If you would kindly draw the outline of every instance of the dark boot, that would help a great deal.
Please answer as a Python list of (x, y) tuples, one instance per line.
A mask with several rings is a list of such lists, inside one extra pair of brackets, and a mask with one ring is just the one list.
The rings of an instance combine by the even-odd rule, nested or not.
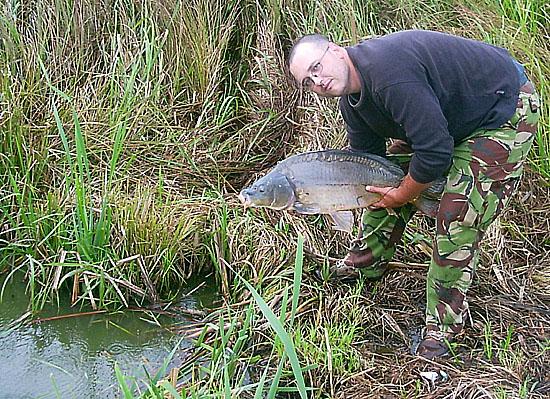
[(339, 262), (338, 264), (330, 268), (330, 280), (343, 281), (352, 281), (356, 280), (359, 276), (359, 269), (355, 267), (343, 264), (343, 262)]
[(437, 357), (442, 357), (449, 354), (449, 344), (454, 341), (455, 334), (451, 332), (442, 332), (436, 327), (428, 326), (424, 338), (419, 345), (416, 351), (416, 354), (429, 360), (432, 360)]
[(367, 279), (375, 281), (381, 279), (387, 270), (387, 262), (374, 259), (371, 250), (368, 249), (364, 250), (351, 250), (344, 259), (331, 269), (331, 279), (340, 280), (355, 280), (361, 275), (365, 276)]

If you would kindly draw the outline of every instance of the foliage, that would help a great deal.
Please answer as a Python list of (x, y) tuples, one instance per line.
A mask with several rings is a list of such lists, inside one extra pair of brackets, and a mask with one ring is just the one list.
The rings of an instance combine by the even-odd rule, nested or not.
[[(294, 37), (317, 31), (346, 46), (375, 35), (413, 28), (444, 31), (506, 47), (527, 68), (543, 99), (548, 98), (550, 69), (549, 4), (542, 0), (367, 0), (243, 0), (33, 1), (9, 0), (0, 11), (0, 265), (5, 273), (25, 273), (33, 312), (60, 295), (69, 295), (74, 302), (100, 308), (116, 308), (138, 302), (170, 300), (177, 288), (191, 276), (213, 269), (228, 305), (210, 327), (216, 329), (215, 338), (204, 336), (197, 341), (210, 360), (209, 373), (193, 364), (179, 374), (189, 377), (184, 391), (162, 385), (170, 395), (198, 397), (211, 389), (225, 398), (245, 390), (258, 396), (271, 383), (268, 395), (274, 397), (280, 382), (297, 375), (297, 364), (289, 371), (282, 338), (268, 336), (259, 326), (267, 323), (253, 307), (235, 310), (229, 304), (251, 300), (249, 283), (266, 302), (265, 315), (290, 300), (285, 281), (293, 280), (295, 237), (302, 234), (307, 255), (298, 308), (292, 291), (295, 324), (281, 321), (292, 339), (299, 363), (319, 366), (303, 369), (305, 384), (346, 397), (369, 395), (428, 395), (429, 387), (406, 379), (422, 367), (406, 356), (406, 327), (423, 323), (417, 304), (425, 289), (419, 281), (427, 254), (423, 220), (414, 220), (419, 231), (395, 258), (408, 264), (403, 277), (390, 279), (385, 284), (360, 286), (350, 298), (348, 288), (314, 281), (307, 271), (346, 251), (348, 237), (328, 231), (323, 220), (256, 210), (243, 213), (234, 194), (245, 184), (288, 154), (323, 147), (341, 147), (345, 138), (336, 102), (297, 91), (285, 74), (284, 57)], [(500, 295), (536, 310), (542, 302), (537, 293), (549, 291), (547, 202), (550, 171), (550, 102), (543, 100), (538, 134), (529, 161), (532, 170), (514, 205), (491, 236), (489, 250), (483, 252), (486, 277), (471, 294), (480, 303), (492, 303)], [(516, 302), (496, 317), (485, 317), (484, 308), (473, 309), (487, 322), (476, 329), (481, 346), (471, 345), (477, 369), (467, 370), (449, 364), (455, 384), (438, 391), (442, 395), (476, 389), (474, 371), (484, 370), (490, 376), (483, 382), (485, 391), (538, 395), (536, 377), (546, 374), (547, 346), (536, 333), (521, 331), (519, 306)], [(260, 349), (269, 355), (252, 382), (245, 382), (259, 362)], [(379, 354), (385, 347), (402, 348), (399, 356)], [(523, 309), (539, 323), (542, 313)], [(501, 368), (488, 367), (485, 362), (498, 362)]]

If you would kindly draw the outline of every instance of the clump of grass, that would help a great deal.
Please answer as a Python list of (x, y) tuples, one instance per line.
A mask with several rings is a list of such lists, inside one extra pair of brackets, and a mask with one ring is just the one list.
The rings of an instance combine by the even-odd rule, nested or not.
[[(395, 266), (383, 282), (351, 285), (317, 281), (308, 271), (345, 254), (349, 237), (329, 231), (322, 219), (257, 210), (243, 214), (233, 194), (284, 156), (307, 149), (343, 146), (344, 128), (335, 102), (299, 92), (289, 84), (283, 70), (285, 52), (296, 36), (318, 30), (342, 44), (353, 44), (364, 38), (408, 28), (425, 28), (454, 33), (507, 47), (527, 68), (543, 99), (548, 96), (548, 8), (538, 0), (487, 2), (461, 0), (452, 2), (383, 0), (365, 3), (348, 0), (317, 2), (182, 0), (103, 3), (46, 1), (8, 4), (0, 11), (0, 120), (0, 266), (11, 273), (26, 272), (34, 311), (59, 294), (96, 307), (116, 307), (130, 303), (168, 299), (189, 276), (213, 268), (227, 303), (196, 338), (199, 353), (213, 362), (189, 362), (181, 369), (179, 385), (153, 378), (144, 396), (252, 395), (273, 397), (285, 390), (297, 391), (296, 363), (289, 365), (282, 339), (276, 337), (245, 281), (255, 288), (289, 335), (295, 334), (294, 347), (305, 384), (340, 397), (382, 397), (474, 396), (482, 392), (545, 397), (540, 381), (547, 374), (548, 344), (542, 334), (549, 310), (540, 294), (548, 291), (548, 194), (550, 121), (547, 102), (542, 102), (540, 127), (529, 163), (536, 173), (528, 173), (513, 205), (488, 234), (477, 279), (469, 294), (473, 320), (466, 341), (454, 346), (456, 362), (438, 363), (452, 379), (433, 387), (418, 377), (429, 366), (410, 354), (410, 332), (422, 324), (430, 223), (419, 217), (414, 222), (415, 233), (407, 233), (407, 246), (398, 249)], [(300, 300), (295, 308), (293, 265), (294, 241), (302, 233), (308, 254), (300, 282)], [(123, 394), (134, 396), (131, 386)]]
[[(191, 397), (195, 398), (211, 395), (227, 397), (248, 396), (256, 398), (275, 398), (282, 392), (297, 392), (302, 399), (308, 397), (301, 364), (298, 358), (294, 339), (289, 331), (293, 329), (297, 314), (302, 281), (303, 247), (303, 238), (299, 237), (294, 264), (294, 274), (291, 283), (283, 288), (282, 301), (277, 315), (252, 284), (236, 272), (237, 278), (242, 282), (253, 299), (240, 315), (229, 308), (220, 309), (217, 321), (195, 329), (196, 345), (201, 357), (192, 357), (175, 370), (183, 377), (178, 381), (159, 381), (159, 376), (165, 374), (166, 370), (159, 370), (155, 377), (146, 382), (147, 390), (140, 393), (137, 397), (152, 398), (163, 398), (168, 394), (175, 398)], [(268, 358), (257, 356), (247, 350), (248, 343), (254, 334), (260, 331), (267, 338), (269, 333), (260, 326), (264, 319), (275, 333), (272, 343), (271, 353)], [(117, 378), (125, 398), (135, 398), (135, 393), (139, 388), (128, 385), (126, 377), (117, 369)], [(287, 367), (291, 368), (296, 387), (283, 385), (281, 378), (286, 374)], [(273, 353), (279, 344), (284, 347), (284, 351), (278, 362)], [(265, 319), (257, 316), (260, 312)]]
[[(206, 255), (210, 225), (204, 221), (213, 207), (202, 206), (197, 194), (206, 190), (221, 192), (232, 180), (244, 181), (241, 174), (251, 166), (279, 158), (276, 153), (258, 157), (259, 148), (280, 148), (281, 144), (271, 146), (282, 135), (269, 129), (285, 124), (277, 114), (281, 109), (271, 109), (244, 91), (248, 62), (242, 62), (241, 56), (251, 56), (254, 32), (240, 29), (254, 29), (256, 15), (249, 8), (253, 3), (222, 3), (217, 0), (197, 0), (190, 4), (175, 0), (158, 7), (156, 1), (145, 0), (141, 2), (119, 2), (111, 6), (106, 4), (78, 3), (72, 8), (66, 4), (52, 1), (33, 3), (21, 8), (12, 2), (2, 10), (0, 29), (4, 46), (0, 56), (0, 67), (8, 72), (0, 77), (2, 104), (8, 104), (7, 113), (2, 109), (3, 164), (3, 187), (10, 187), (2, 197), (2, 215), (5, 263), (15, 262), (19, 266), (26, 252), (41, 265), (32, 280), (45, 299), (57, 292), (61, 280), (75, 297), (87, 300), (104, 293), (113, 280), (103, 279), (101, 284), (83, 297), (76, 288), (81, 282), (81, 267), (97, 276), (117, 268), (116, 275), (126, 280), (132, 287), (150, 291), (136, 262), (126, 260), (136, 255), (160, 274), (149, 277), (156, 291), (168, 292), (192, 273), (211, 266)], [(136, 197), (136, 207), (149, 204), (150, 200), (139, 196), (155, 190), (159, 198), (150, 209), (142, 210), (139, 219), (127, 208), (124, 198)], [(118, 293), (101, 304), (111, 303), (125, 296)], [(182, 199), (182, 206), (168, 205), (175, 198)], [(263, 50), (272, 52), (275, 44), (271, 42)]]

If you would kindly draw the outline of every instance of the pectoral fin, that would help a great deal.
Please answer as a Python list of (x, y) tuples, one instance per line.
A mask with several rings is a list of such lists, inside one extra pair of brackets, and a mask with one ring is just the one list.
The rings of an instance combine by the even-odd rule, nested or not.
[(297, 201), (293, 203), (293, 205), (292, 209), (301, 214), (306, 214), (311, 215), (320, 213), (320, 209), (319, 205), (315, 204), (311, 204), (305, 205)]
[(333, 222), (332, 229), (347, 232), (351, 234), (354, 222), (353, 212), (349, 211), (341, 211), (329, 214)]

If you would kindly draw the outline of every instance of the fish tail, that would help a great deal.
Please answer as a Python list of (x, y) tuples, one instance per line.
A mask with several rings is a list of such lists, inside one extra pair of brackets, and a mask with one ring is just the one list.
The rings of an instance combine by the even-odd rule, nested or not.
[(412, 202), (420, 211), (430, 217), (435, 218), (437, 214), (439, 207), (440, 202), (437, 200), (421, 196)]

